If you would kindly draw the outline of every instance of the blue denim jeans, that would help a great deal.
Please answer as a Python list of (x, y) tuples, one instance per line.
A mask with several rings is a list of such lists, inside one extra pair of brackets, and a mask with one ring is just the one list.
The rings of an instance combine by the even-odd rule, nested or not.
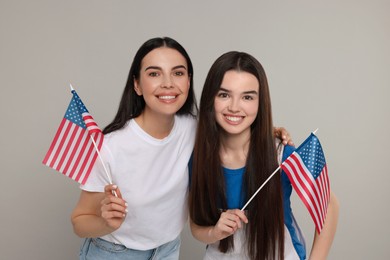
[(180, 242), (180, 236), (174, 240), (160, 246), (156, 248), (144, 251), (140, 250), (129, 249), (122, 245), (109, 242), (100, 238), (89, 238), (85, 239), (80, 252), (80, 260), (112, 260), (110, 259), (117, 260), (133, 259), (138, 260), (179, 260)]

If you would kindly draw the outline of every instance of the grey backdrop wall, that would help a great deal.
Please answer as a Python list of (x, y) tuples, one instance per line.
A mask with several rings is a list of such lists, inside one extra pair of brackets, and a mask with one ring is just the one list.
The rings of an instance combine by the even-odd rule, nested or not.
[[(70, 222), (70, 215), (79, 195), (78, 185), (60, 174), (42, 165), (42, 161), (71, 97), (68, 86), (71, 82), (101, 127), (105, 126), (114, 116), (133, 56), (138, 47), (147, 39), (157, 36), (170, 36), (182, 43), (192, 57), (195, 69), (196, 92), (199, 97), (204, 79), (212, 62), (225, 51), (236, 50), (249, 52), (260, 60), (268, 73), (272, 97), (275, 125), (286, 126), (298, 145), (314, 128), (320, 128), (318, 135), (322, 142), (327, 159), (333, 191), (337, 194), (341, 205), (339, 226), (329, 259), (389, 259), (390, 252), (388, 240), (390, 211), (388, 202), (390, 177), (386, 163), (390, 129), (389, 115), (390, 19), (388, 13), (390, 2), (378, 0), (310, 1), (191, 1), (106, 1), (98, 0), (74, 1), (10, 1), (0, 0), (0, 63), (1, 85), (0, 93), (1, 123), (0, 147), (1, 173), (0, 206), (0, 259), (77, 259), (81, 240), (74, 235)], [(201, 259), (204, 246), (194, 240), (186, 228), (183, 234), (181, 259)], [(294, 196), (294, 209), (306, 235), (310, 248), (314, 227), (301, 202)]]

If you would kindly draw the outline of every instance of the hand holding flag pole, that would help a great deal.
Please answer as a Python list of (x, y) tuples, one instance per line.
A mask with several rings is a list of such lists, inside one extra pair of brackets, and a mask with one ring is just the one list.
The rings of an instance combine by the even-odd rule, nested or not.
[[(109, 184), (113, 184), (111, 175), (110, 174), (107, 169), (100, 153), (100, 150), (97, 145), (92, 135), (89, 135), (92, 142), (94, 146), (100, 160), (101, 164), (102, 164), (106, 175), (108, 180)], [(74, 89), (72, 85), (73, 84), (69, 84), (72, 93), (76, 91)], [(112, 192), (117, 198), (118, 196), (115, 190), (113, 190)]]
[(316, 226), (318, 233), (320, 233), (323, 227), (326, 218), (327, 208), (330, 198), (330, 186), (325, 159), (320, 142), (315, 135), (318, 129), (316, 129), (282, 164), (275, 170), (259, 188), (248, 201), (241, 210), (244, 210), (258, 193), (273, 176), (277, 172), (282, 168), (288, 177), (294, 189), (305, 205), (309, 212)]

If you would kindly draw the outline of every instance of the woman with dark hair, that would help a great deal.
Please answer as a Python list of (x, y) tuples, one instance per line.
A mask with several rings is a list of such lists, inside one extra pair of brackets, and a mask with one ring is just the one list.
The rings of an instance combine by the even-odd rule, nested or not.
[[(105, 139), (101, 153), (106, 167), (110, 171), (114, 185), (108, 185), (103, 165), (97, 161), (86, 184), (81, 186), (82, 190), (79, 201), (72, 214), (72, 221), (75, 233), (79, 236), (86, 238), (80, 254), (80, 259), (152, 259), (178, 259), (180, 243), (180, 234), (187, 218), (188, 162), (193, 149), (195, 134), (197, 108), (193, 85), (193, 66), (185, 49), (173, 39), (167, 37), (150, 39), (142, 45), (134, 57), (118, 111), (113, 121), (104, 129)], [(114, 190), (118, 197), (113, 195)]]
[[(264, 187), (250, 204), (245, 212), (239, 210), (258, 188), (278, 166), (278, 156), (282, 155), (283, 146), (274, 138), (270, 96), (266, 75), (262, 66), (255, 58), (248, 54), (240, 52), (228, 52), (218, 58), (212, 66), (206, 79), (201, 97), (198, 125), (193, 156), (189, 204), (191, 230), (194, 237), (208, 245), (204, 259), (306, 259), (305, 243), (298, 226), (294, 219), (290, 205), (291, 185), (286, 175), (275, 175)], [(316, 234), (311, 255), (315, 259), (325, 259), (334, 237), (337, 222), (338, 206), (336, 197), (332, 194), (328, 209), (328, 216), (321, 236)], [(292, 152), (292, 146), (286, 146), (284, 155)]]

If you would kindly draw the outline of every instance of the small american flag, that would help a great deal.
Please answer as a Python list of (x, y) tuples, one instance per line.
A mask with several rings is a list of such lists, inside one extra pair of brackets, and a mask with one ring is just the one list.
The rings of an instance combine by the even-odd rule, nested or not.
[(317, 137), (312, 133), (282, 164), (281, 166), (289, 178), (295, 190), (307, 208), (315, 224), (318, 233), (320, 233), (323, 227), (326, 216), (330, 195), (330, 185), (325, 158), (321, 145)]
[(104, 136), (92, 117), (77, 94), (75, 90), (71, 90), (73, 95), (64, 117), (61, 122), (53, 141), (42, 163), (62, 173), (72, 179), (84, 185), (96, 160), (98, 153), (103, 145)]

